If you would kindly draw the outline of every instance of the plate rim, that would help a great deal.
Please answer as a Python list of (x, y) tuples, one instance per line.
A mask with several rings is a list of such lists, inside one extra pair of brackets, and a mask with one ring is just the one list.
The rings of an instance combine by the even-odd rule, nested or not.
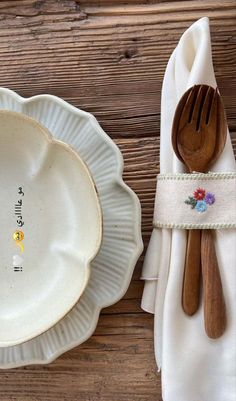
[[(16, 361), (4, 363), (0, 362), (0, 368), (2, 369), (11, 368), (35, 364), (46, 364), (50, 363), (66, 352), (81, 344), (90, 338), (96, 328), (100, 312), (104, 308), (112, 305), (120, 300), (126, 292), (129, 286), (136, 263), (143, 250), (143, 244), (141, 232), (141, 208), (139, 199), (135, 192), (124, 182), (122, 177), (124, 164), (122, 154), (119, 148), (105, 132), (101, 127), (93, 114), (78, 108), (69, 103), (63, 99), (54, 95), (48, 94), (40, 94), (25, 98), (21, 96), (12, 90), (4, 87), (0, 87), (0, 94), (6, 94), (22, 105), (29, 103), (36, 100), (50, 100), (58, 104), (69, 111), (84, 117), (89, 120), (93, 127), (113, 151), (116, 161), (116, 174), (114, 179), (126, 194), (127, 192), (132, 200), (132, 206), (135, 211), (135, 215), (134, 228), (132, 232), (136, 246), (130, 258), (129, 265), (127, 265), (126, 277), (124, 278), (123, 285), (116, 294), (111, 301), (104, 301), (94, 307), (94, 316), (89, 328), (84, 336), (83, 336), (78, 340), (70, 341), (70, 343), (62, 347), (61, 346), (50, 356), (44, 356), (44, 358), (29, 358), (26, 360)], [(53, 130), (51, 133), (54, 136)], [(23, 114), (28, 114), (23, 112)]]

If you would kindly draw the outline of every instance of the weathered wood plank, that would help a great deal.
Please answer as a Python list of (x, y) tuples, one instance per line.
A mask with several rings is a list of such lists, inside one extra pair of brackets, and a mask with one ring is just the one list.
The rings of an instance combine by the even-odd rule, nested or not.
[(160, 386), (157, 386), (157, 375), (154, 365), (152, 340), (133, 338), (128, 335), (117, 335), (100, 336), (96, 335), (83, 346), (68, 353), (55, 364), (44, 367), (30, 367), (12, 371), (5, 375), (0, 391), (0, 399), (5, 399), (21, 401), (52, 401), (56, 400), (73, 401), (97, 401), (101, 400), (112, 401), (160, 401)]
[[(223, 2), (189, 1), (169, 2), (140, 5), (109, 5), (96, 7), (72, 1), (65, 2), (43, 1), (24, 1), (24, 8), (17, 2), (1, 2), (0, 46), (1, 66), (0, 84), (11, 87), (26, 96), (39, 93), (49, 92), (63, 97), (74, 104), (92, 112), (98, 117), (104, 127), (112, 137), (156, 135), (159, 129), (160, 99), (161, 84), (166, 63), (180, 36), (189, 25), (200, 16), (206, 14), (211, 17), (213, 56), (218, 83), (224, 97), (230, 126), (232, 126), (236, 100), (231, 95), (231, 90), (236, 89), (236, 78), (231, 74), (236, 61), (234, 38), (236, 30), (235, 21), (235, 2), (232, 0)], [(227, 85), (230, 80), (232, 86)]]
[[(14, 0), (0, 2), (0, 85), (14, 89), (24, 96), (30, 96), (42, 93), (51, 93), (64, 98), (76, 106), (94, 113), (103, 127), (119, 146), (124, 156), (124, 180), (138, 193), (142, 206), (142, 232), (146, 247), (151, 233), (156, 177), (159, 170), (159, 140), (161, 87), (166, 64), (181, 35), (190, 24), (203, 15), (209, 15), (211, 23), (213, 59), (217, 80), (225, 103), (230, 129), (236, 133), (236, 84), (235, 65), (236, 9), (235, 0), (218, 1), (114, 0)], [(160, 376), (156, 372), (153, 347), (153, 317), (141, 311), (140, 305), (143, 283), (139, 280), (143, 261), (143, 255), (136, 266), (131, 284), (124, 298), (115, 305), (103, 311), (96, 331), (93, 337), (83, 345), (65, 354), (51, 365), (22, 368), (9, 371), (0, 371), (0, 400), (8, 401), (161, 401)], [(233, 143), (236, 153), (236, 134)]]

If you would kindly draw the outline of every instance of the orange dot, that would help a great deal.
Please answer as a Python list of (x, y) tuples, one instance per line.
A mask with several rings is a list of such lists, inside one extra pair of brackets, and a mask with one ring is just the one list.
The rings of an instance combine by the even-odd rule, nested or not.
[(13, 233), (13, 237), (14, 241), (22, 241), (24, 238), (24, 233), (21, 231), (17, 230)]

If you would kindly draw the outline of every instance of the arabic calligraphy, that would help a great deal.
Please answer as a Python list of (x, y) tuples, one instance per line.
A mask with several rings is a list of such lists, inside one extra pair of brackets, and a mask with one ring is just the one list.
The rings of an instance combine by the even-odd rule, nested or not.
[[(24, 223), (22, 214), (23, 202), (24, 192), (22, 187), (18, 187), (18, 193), (21, 197), (22, 198), (18, 199), (14, 206), (14, 213), (16, 217), (16, 223), (18, 227), (14, 232), (13, 234), (13, 238), (15, 245), (20, 249), (21, 255), (24, 251), (24, 246), (23, 242), (24, 238), (24, 232), (18, 229), (23, 227), (25, 223)], [(23, 257), (22, 257), (18, 255), (13, 255), (13, 259), (12, 263), (13, 263), (14, 272), (22, 272), (23, 270), (22, 263), (23, 265)]]

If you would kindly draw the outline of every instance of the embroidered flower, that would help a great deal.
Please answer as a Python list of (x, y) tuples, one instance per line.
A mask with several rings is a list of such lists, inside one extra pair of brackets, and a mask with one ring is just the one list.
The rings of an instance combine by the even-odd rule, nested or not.
[(205, 196), (205, 192), (206, 193), (204, 189), (203, 188), (199, 188), (195, 190), (193, 196), (194, 194), (194, 198), (197, 200), (203, 200)]
[(193, 196), (189, 196), (184, 202), (189, 205), (190, 205), (192, 209), (194, 209), (200, 213), (202, 213), (206, 211), (208, 205), (212, 206), (215, 202), (215, 196), (214, 194), (210, 192), (205, 192), (207, 191), (203, 188), (198, 188), (193, 192)]
[(207, 209), (207, 203), (203, 200), (199, 200), (201, 201), (197, 201), (195, 208), (198, 212), (202, 213), (206, 211)]
[(205, 200), (204, 198), (205, 202), (209, 205), (212, 205), (215, 201), (215, 195), (213, 193), (209, 192), (207, 192), (205, 196)]

